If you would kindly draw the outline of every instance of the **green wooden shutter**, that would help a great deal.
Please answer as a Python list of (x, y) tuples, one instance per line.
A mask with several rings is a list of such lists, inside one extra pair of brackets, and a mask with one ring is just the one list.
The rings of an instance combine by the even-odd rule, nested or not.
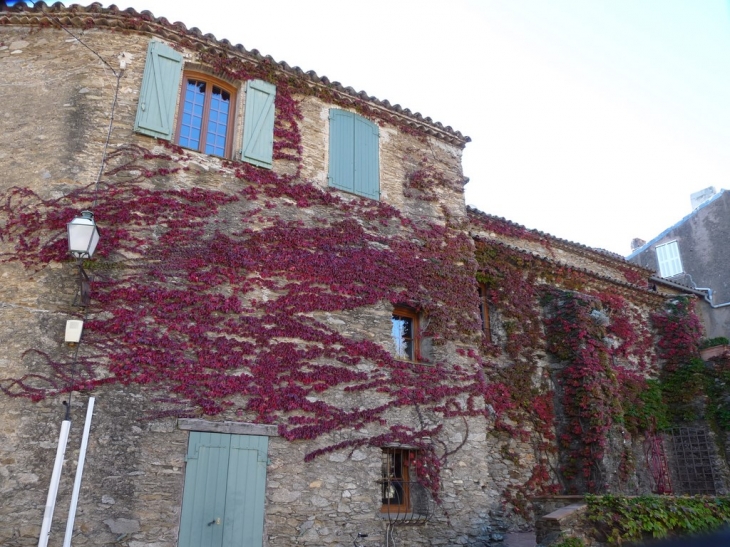
[(191, 432), (189, 441), (178, 547), (261, 547), (263, 538), (264, 503), (268, 437), (196, 432)]
[(158, 41), (151, 41), (149, 44), (134, 129), (140, 133), (169, 140), (172, 140), (173, 130), (174, 113), (177, 100), (182, 70), (182, 55), (168, 46)]
[(379, 199), (379, 154), (378, 145), (379, 133), (378, 126), (372, 122), (360, 116), (355, 116), (354, 125), (354, 193), (374, 199)]
[(224, 547), (261, 547), (263, 535), (265, 486), (268, 437), (232, 435), (228, 479), (228, 488), (226, 496), (226, 508), (223, 543)]
[(329, 158), (329, 164), (328, 185), (354, 193), (354, 114), (349, 112), (331, 108), (330, 113)]
[(379, 132), (377, 125), (366, 119), (353, 113), (336, 109), (330, 109), (330, 137), (328, 185), (373, 199), (379, 199), (380, 194), (379, 183), (379, 150), (378, 146)]
[(272, 168), (273, 153), (276, 86), (261, 80), (252, 80), (247, 82), (242, 155), (242, 160), (263, 167)]
[(213, 433), (191, 432), (187, 457), (185, 482), (179, 539), (179, 547), (197, 547), (201, 545), (222, 546), (223, 525), (208, 524), (218, 518), (223, 519), (225, 514), (225, 503), (230, 447), (230, 435)]

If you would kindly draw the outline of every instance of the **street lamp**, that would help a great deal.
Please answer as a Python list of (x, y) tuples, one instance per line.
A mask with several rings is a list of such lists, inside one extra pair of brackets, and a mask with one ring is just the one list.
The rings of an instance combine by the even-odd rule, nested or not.
[(92, 257), (100, 238), (99, 230), (94, 220), (94, 214), (90, 211), (83, 211), (80, 216), (73, 219), (67, 226), (68, 236), (69, 252), (77, 261), (77, 265), (79, 272), (79, 290), (74, 300), (74, 305), (80, 305), (82, 308), (88, 306), (90, 302), (90, 281), (89, 277), (83, 268), (83, 261)]
[(67, 224), (69, 249), (71, 255), (78, 259), (91, 258), (99, 241), (99, 230), (95, 223), (93, 211), (83, 211), (80, 216), (75, 218)]

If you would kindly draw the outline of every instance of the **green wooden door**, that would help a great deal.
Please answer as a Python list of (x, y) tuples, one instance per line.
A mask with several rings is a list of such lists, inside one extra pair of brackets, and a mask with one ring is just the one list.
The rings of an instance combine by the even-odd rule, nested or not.
[(197, 432), (191, 432), (186, 460), (185, 484), (179, 536), (179, 547), (258, 547), (262, 545), (266, 469), (268, 437)]

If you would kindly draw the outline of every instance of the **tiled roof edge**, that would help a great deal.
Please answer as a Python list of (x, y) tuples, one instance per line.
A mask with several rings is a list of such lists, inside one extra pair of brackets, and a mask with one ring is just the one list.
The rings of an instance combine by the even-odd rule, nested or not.
[(704, 298), (708, 294), (704, 291), (701, 291), (687, 285), (680, 283), (664, 278), (655, 275), (655, 276), (650, 277), (650, 282), (667, 286), (686, 291), (700, 297)]
[(508, 225), (527, 232), (534, 235), (538, 239), (544, 239), (563, 247), (594, 255), (603, 259), (607, 259), (620, 262), (621, 266), (630, 268), (636, 271), (647, 273), (647, 277), (655, 272), (654, 271), (639, 265), (629, 262), (621, 255), (602, 249), (598, 249), (582, 244), (563, 239), (535, 229), (528, 229), (522, 225), (504, 218), (489, 214), (471, 206), (467, 206), (467, 212), (476, 216), (482, 216)]
[(628, 260), (634, 258), (649, 248), (664, 237), (673, 230), (684, 224), (694, 216), (701, 210), (715, 201), (728, 190), (720, 189), (721, 190), (709, 199), (698, 206), (690, 213), (674, 224), (663, 231), (658, 235), (643, 245), (632, 252), (632, 253), (625, 258)]
[(627, 290), (636, 292), (648, 297), (654, 298), (658, 297), (665, 298), (670, 295), (666, 293), (660, 293), (656, 291), (600, 274), (592, 270), (575, 266), (563, 261), (545, 256), (535, 252), (500, 241), (493, 240), (489, 240), (490, 242), (514, 251), (531, 256), (544, 262), (558, 265), (590, 276), (601, 282), (615, 285)]
[[(54, 17), (59, 19), (64, 26), (82, 28), (88, 24), (90, 19), (100, 27), (120, 27), (126, 30), (136, 30), (142, 32), (148, 32), (169, 40), (182, 36), (223, 49), (232, 54), (246, 57), (255, 62), (269, 61), (279, 70), (302, 79), (307, 79), (317, 85), (323, 86), (341, 95), (365, 101), (379, 109), (388, 111), (392, 115), (402, 119), (406, 124), (419, 129), (427, 134), (463, 147), (472, 139), (449, 126), (444, 125), (398, 104), (393, 105), (387, 100), (381, 100), (366, 93), (331, 81), (325, 76), (320, 76), (313, 71), (304, 72), (300, 67), (291, 67), (285, 61), (278, 62), (270, 56), (264, 56), (256, 49), (248, 50), (241, 44), (234, 45), (225, 39), (219, 40), (210, 33), (204, 35), (197, 27), (188, 29), (185, 24), (179, 22), (171, 23), (164, 17), (157, 18), (150, 12), (145, 10), (140, 13), (133, 8), (121, 10), (114, 4), (105, 9), (100, 2), (95, 2), (86, 7), (76, 4), (67, 7), (59, 2), (49, 5), (42, 1), (36, 2), (32, 7), (21, 3), (9, 8), (4, 0), (0, 0), (0, 25), (16, 24), (21, 25), (52, 25)], [(132, 28), (118, 24), (125, 19), (133, 21), (139, 26)]]

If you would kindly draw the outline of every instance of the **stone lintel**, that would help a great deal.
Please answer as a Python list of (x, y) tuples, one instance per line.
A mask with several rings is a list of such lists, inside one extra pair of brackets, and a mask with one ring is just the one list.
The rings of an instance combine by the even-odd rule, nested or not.
[(273, 425), (258, 424), (241, 422), (232, 422), (228, 421), (220, 422), (189, 418), (179, 418), (177, 421), (178, 428), (182, 430), (222, 433), (244, 435), (275, 436), (279, 436), (277, 426)]
[(549, 544), (556, 540), (564, 534), (570, 533), (571, 529), (578, 524), (587, 507), (587, 503), (575, 503), (556, 510), (548, 514), (537, 519), (535, 527), (536, 535), (536, 541), (540, 544)]
[(573, 517), (578, 513), (582, 513), (586, 508), (588, 504), (582, 503), (577, 503), (566, 506), (556, 510), (549, 514), (542, 517), (545, 520), (562, 521), (569, 517)]

